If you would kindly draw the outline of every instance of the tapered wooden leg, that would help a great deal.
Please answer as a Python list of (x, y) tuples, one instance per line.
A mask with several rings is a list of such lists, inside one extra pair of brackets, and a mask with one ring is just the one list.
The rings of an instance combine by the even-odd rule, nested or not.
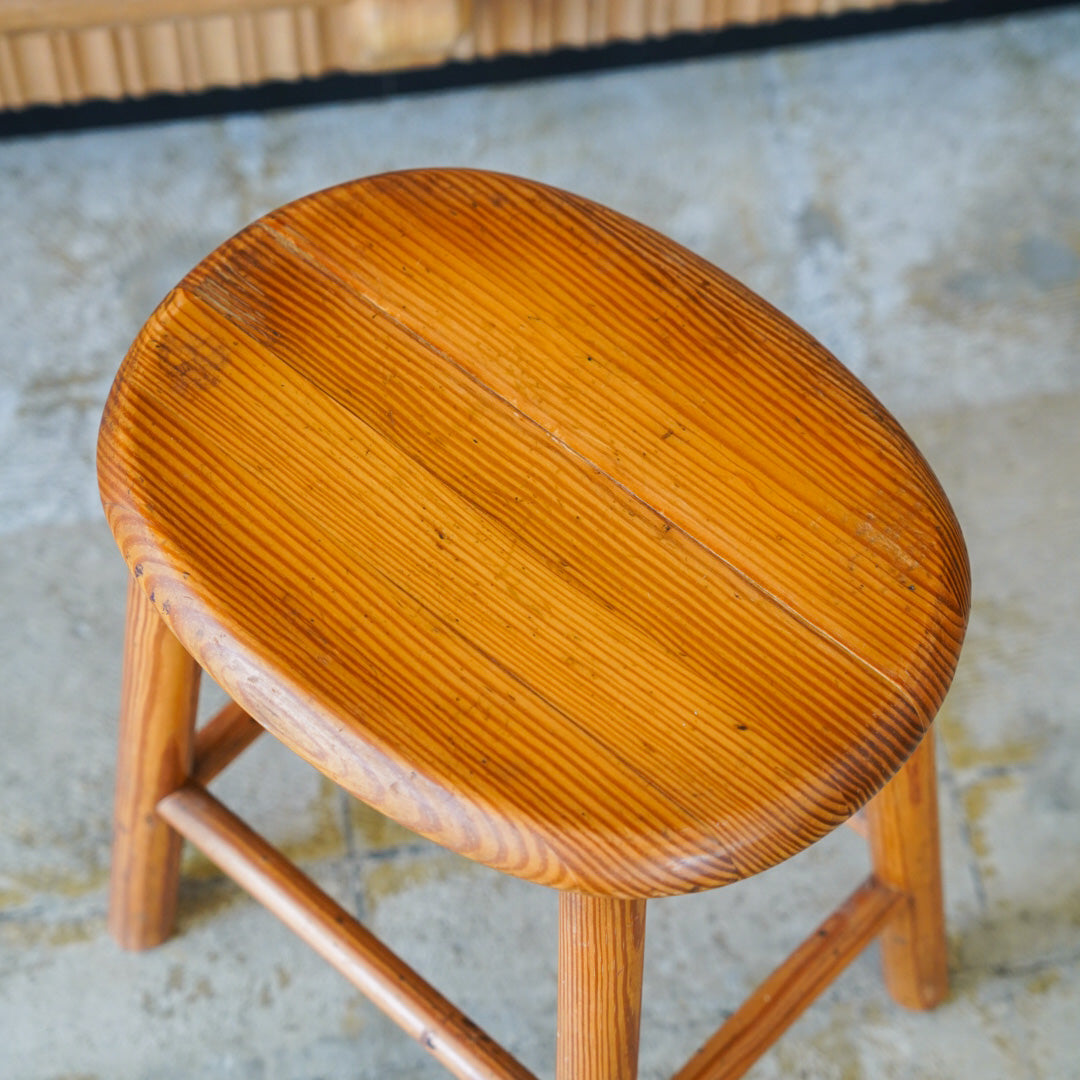
[(637, 1073), (646, 901), (596, 897), (563, 892), (560, 896), (557, 1080), (635, 1080)]
[(129, 585), (117, 773), (109, 921), (109, 930), (121, 947), (140, 950), (163, 942), (171, 932), (176, 908), (181, 837), (154, 812), (158, 801), (184, 783), (192, 768), (193, 739), (200, 669), (176, 639), (133, 578)]
[(902, 892), (906, 898), (883, 929), (880, 941), (886, 986), (896, 1002), (911, 1009), (929, 1009), (940, 1003), (949, 993), (939, 839), (934, 737), (932, 730), (926, 735), (905, 766), (866, 807), (867, 831), (876, 878)]

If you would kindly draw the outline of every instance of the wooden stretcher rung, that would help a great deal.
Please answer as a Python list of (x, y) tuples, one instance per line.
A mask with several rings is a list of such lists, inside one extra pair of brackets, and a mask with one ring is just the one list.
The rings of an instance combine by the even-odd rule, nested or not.
[(528, 1070), (457, 1009), (286, 858), (201, 786), (190, 782), (157, 803), (158, 814), (274, 914), (455, 1075), (465, 1080), (536, 1080)]
[(195, 762), (192, 777), (195, 783), (205, 786), (265, 731), (247, 712), (234, 702), (230, 702), (201, 727), (195, 736), (194, 751)]
[(870, 877), (783, 962), (672, 1079), (677, 1080), (732, 1080), (743, 1075), (751, 1066), (841, 972), (876, 937), (898, 905), (907, 900), (903, 894)]

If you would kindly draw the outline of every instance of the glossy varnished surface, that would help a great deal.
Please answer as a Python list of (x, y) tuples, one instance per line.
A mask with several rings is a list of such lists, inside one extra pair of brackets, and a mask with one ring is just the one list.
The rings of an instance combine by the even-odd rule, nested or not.
[(968, 608), (966, 554), (952, 512), (924, 461), (880, 405), (816, 343), (731, 279), (678, 246), (608, 210), (549, 188), (487, 174), (444, 171), (381, 176), (300, 200), (245, 230), (197, 268), (163, 304), (133, 346), (110, 397), (98, 453), (103, 501), (127, 561), (185, 647), (265, 726), (363, 799), (454, 850), (536, 881), (588, 891), (650, 896), (721, 884), (763, 869), (807, 845), (863, 804), (910, 753), (938, 707), (954, 668)]

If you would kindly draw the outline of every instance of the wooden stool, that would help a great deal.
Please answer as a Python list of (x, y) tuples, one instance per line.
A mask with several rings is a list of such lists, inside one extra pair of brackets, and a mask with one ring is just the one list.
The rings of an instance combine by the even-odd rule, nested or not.
[[(861, 810), (874, 872), (679, 1072), (680, 1079), (739, 1076), (870, 940), (880, 935), (888, 990), (903, 1006), (930, 1008), (947, 992), (931, 723), (955, 668), (968, 611), (968, 566), (959, 527), (931, 470), (893, 418), (835, 359), (791, 322), (712, 265), (648, 229), (586, 200), (532, 182), (477, 172), (435, 169), (373, 177), (301, 199), (248, 227), (200, 264), (161, 305), (131, 348), (109, 398), (99, 441), (99, 478), (108, 521), (131, 570), (110, 927), (122, 946), (139, 949), (163, 941), (173, 925), (181, 835), (195, 843), (460, 1077), (527, 1077), (527, 1072), (204, 788), (264, 728), (359, 799), (454, 852), (560, 891), (558, 1074), (561, 1080), (635, 1075), (646, 898), (717, 887), (762, 871), (803, 849)], [(235, 701), (198, 733), (193, 728), (200, 667)]]

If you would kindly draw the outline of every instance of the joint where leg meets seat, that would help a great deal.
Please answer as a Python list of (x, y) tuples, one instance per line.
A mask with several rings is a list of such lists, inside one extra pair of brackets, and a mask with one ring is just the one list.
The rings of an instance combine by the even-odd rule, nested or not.
[(114, 821), (114, 843), (111, 870), (109, 928), (114, 938), (125, 948), (136, 950), (156, 945), (170, 936), (175, 914), (179, 877), (180, 837), (155, 813), (158, 800), (184, 783), (192, 769), (195, 719), (201, 670), (167, 627), (133, 577), (129, 586)]
[(206, 785), (253, 743), (264, 731), (261, 725), (235, 703), (231, 701), (195, 733), (192, 780), (201, 785)]

